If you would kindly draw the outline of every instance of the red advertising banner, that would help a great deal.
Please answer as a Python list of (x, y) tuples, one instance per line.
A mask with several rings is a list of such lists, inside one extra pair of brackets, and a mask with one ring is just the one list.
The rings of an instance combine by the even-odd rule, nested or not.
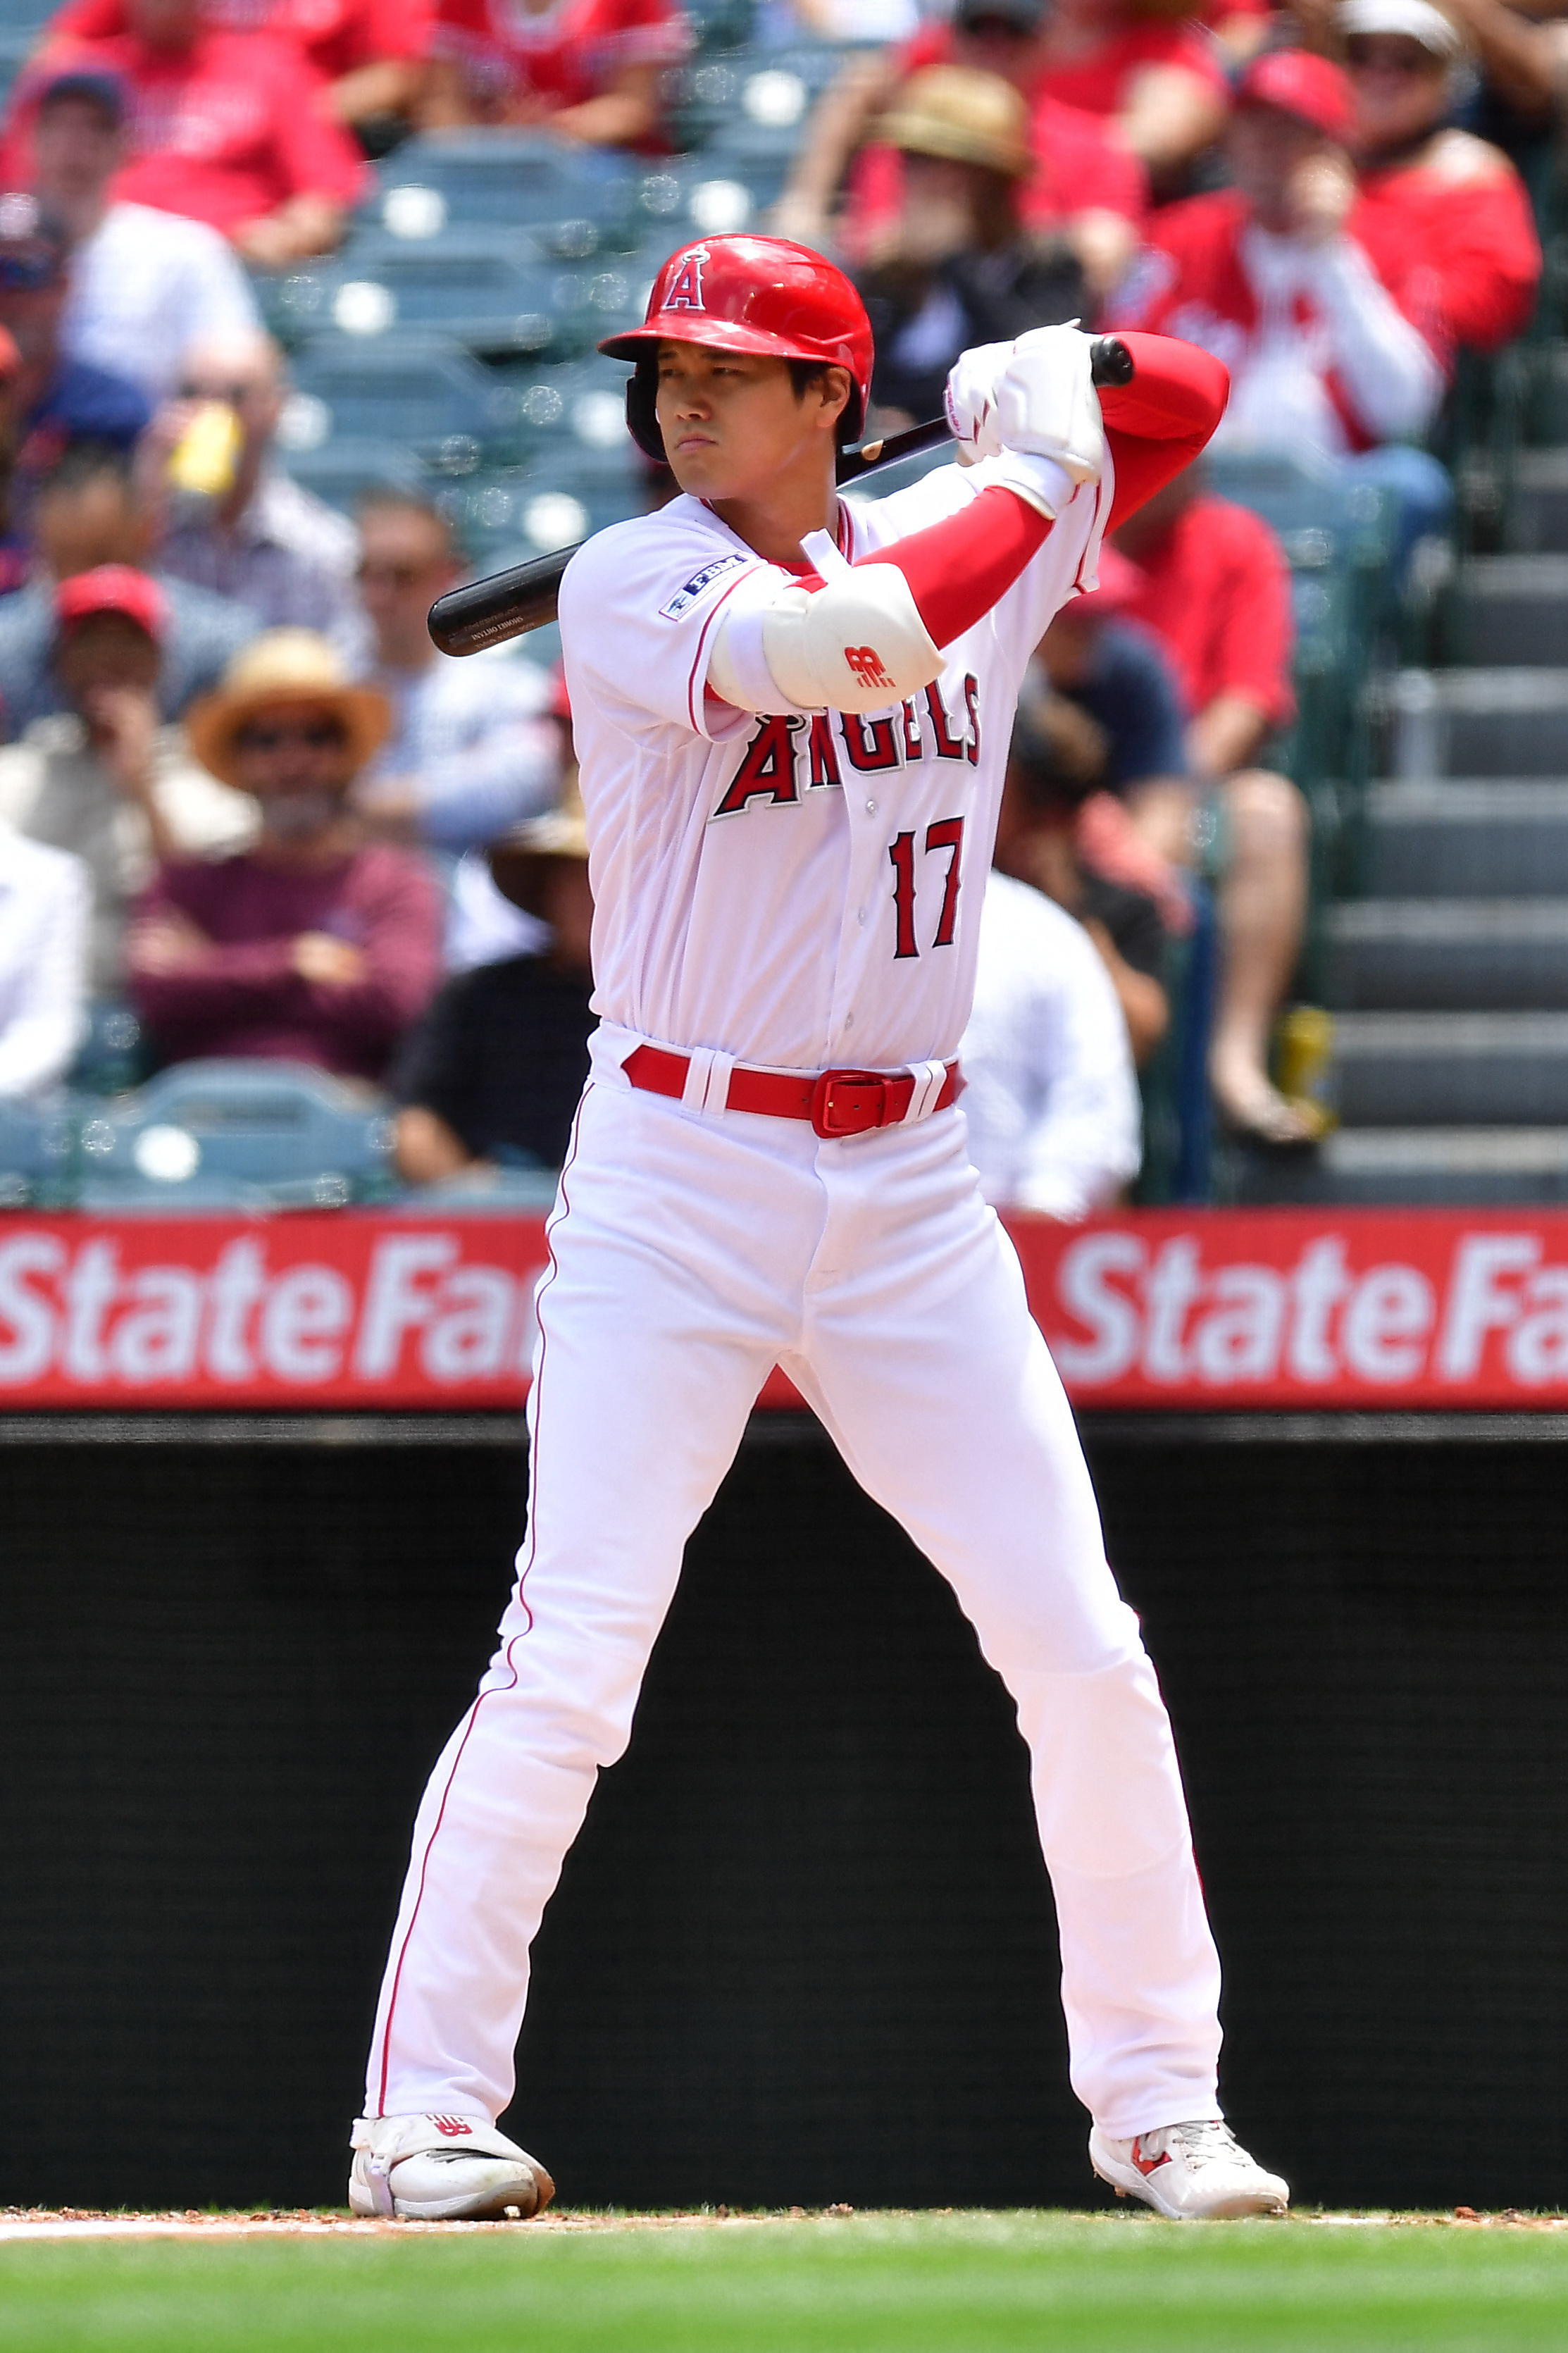
[[(1568, 1408), (1568, 1212), (1289, 1210), (1135, 1212), (1068, 1228), (1036, 1219), (1010, 1219), (1036, 1311), (1075, 1403), (1110, 1409)], [(525, 1395), (533, 1341), (533, 1292), (547, 1258), (542, 1219), (349, 1214), (291, 1218), (0, 1217), (0, 1410), (178, 1408), (516, 1409)], [(775, 1375), (760, 1403), (797, 1404), (794, 1390)]]

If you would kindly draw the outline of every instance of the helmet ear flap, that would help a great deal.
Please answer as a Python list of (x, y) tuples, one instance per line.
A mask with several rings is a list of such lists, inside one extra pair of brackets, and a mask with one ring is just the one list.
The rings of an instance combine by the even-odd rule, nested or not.
[(626, 415), (629, 433), (640, 450), (660, 466), (668, 463), (656, 411), (658, 372), (656, 360), (638, 359), (634, 373), (626, 385)]

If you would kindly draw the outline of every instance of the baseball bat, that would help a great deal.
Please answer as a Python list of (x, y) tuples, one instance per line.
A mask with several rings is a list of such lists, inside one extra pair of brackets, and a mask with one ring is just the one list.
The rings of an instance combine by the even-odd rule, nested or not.
[[(443, 653), (457, 657), (469, 655), (546, 626), (556, 618), (560, 583), (581, 542), (446, 592), (430, 608), (427, 624), (431, 639)], [(897, 434), (866, 442), (839, 453), (836, 479), (841, 486), (939, 446), (951, 436), (947, 418), (942, 417), (921, 423)], [(1091, 350), (1091, 377), (1097, 386), (1123, 385), (1132, 379), (1133, 361), (1125, 344), (1114, 338), (1099, 338)]]

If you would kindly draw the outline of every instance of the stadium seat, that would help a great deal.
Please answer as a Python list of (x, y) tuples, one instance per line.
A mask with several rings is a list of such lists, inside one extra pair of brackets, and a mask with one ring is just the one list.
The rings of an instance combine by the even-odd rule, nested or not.
[(451, 338), (418, 331), (397, 331), (373, 340), (341, 335), (318, 337), (300, 349), (294, 365), (297, 394), (319, 404), (320, 446), (342, 437), (386, 440), (411, 449), (443, 473), (470, 473), (482, 462), (507, 462), (518, 445), (516, 392), (484, 369)]
[(59, 1200), (68, 1180), (74, 1127), (58, 1099), (40, 1103), (17, 1099), (0, 1099), (0, 1208), (13, 1208)]
[[(449, 227), (483, 227), (532, 229), (563, 259), (585, 259), (623, 243), (635, 212), (638, 167), (618, 152), (586, 145), (541, 132), (471, 130), (430, 134), (407, 141), (380, 168), (381, 192), (373, 210), (380, 227), (399, 237), (430, 237)], [(412, 199), (404, 191), (412, 188), (425, 193)]]
[(342, 437), (329, 439), (317, 448), (294, 451), (287, 454), (287, 471), (292, 479), (338, 511), (351, 515), (367, 494), (386, 490), (423, 500), (431, 496), (437, 478), (411, 451), (379, 439)]
[(585, 298), (583, 273), (541, 260), (530, 241), (505, 237), (495, 230), (469, 227), (417, 242), (383, 235), (357, 237), (340, 259), (326, 304), (327, 322), (339, 332), (366, 340), (377, 339), (394, 327), (440, 331), (472, 352), (487, 354), (533, 353), (573, 349), (580, 338), (579, 315)]
[(134, 1095), (95, 1106), (79, 1130), (83, 1206), (107, 1207), (119, 1200), (191, 1202), (233, 1194), (237, 1187), (274, 1205), (334, 1205), (382, 1197), (393, 1183), (392, 1129), (386, 1101), (306, 1065), (242, 1060), (204, 1060), (180, 1064), (161, 1073)]

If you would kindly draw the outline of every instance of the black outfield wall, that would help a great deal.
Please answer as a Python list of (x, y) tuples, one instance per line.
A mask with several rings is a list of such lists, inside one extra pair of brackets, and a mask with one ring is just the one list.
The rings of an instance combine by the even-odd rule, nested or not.
[[(0, 2204), (336, 2202), (379, 1971), (420, 1783), (487, 1658), (522, 1511), (521, 1451), (504, 1425), (207, 1422), (0, 1425)], [(550, 2163), (570, 2203), (1090, 2203), (1084, 2119), (1067, 2092), (1054, 1927), (1011, 1710), (936, 1575), (855, 1487), (814, 1429), (760, 1422), (695, 1541), (624, 1763), (605, 1779), (542, 1935), (512, 2129)], [(1225, 2098), (1237, 2126), (1308, 2200), (1568, 2205), (1568, 1440), (1545, 1421), (1102, 1425), (1088, 1434), (1115, 1565), (1143, 1620), (1177, 1727), (1206, 1886), (1227, 1973)]]

